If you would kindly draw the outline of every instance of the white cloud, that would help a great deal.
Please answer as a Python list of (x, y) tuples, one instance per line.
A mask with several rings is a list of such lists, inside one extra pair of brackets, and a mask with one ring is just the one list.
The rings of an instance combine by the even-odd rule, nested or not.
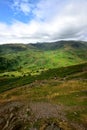
[[(61, 0), (50, 0), (44, 1), (46, 0), (40, 0), (35, 6), (34, 10), (31, 10), (30, 6), (26, 5), (29, 4), (28, 0), (21, 0), (22, 1), (21, 4), (20, 2), (20, 0), (16, 0), (15, 0), (14, 6), (16, 7), (26, 14), (27, 13), (28, 13), (31, 11), (33, 13), (34, 17), (32, 20), (27, 23), (23, 23), (22, 21), (14, 21), (12, 25), (0, 24), (0, 43), (18, 42), (25, 43), (34, 42), (52, 41), (66, 39), (86, 40), (87, 40), (86, 35), (87, 37), (87, 0), (62, 0), (62, 3)], [(19, 7), (19, 2), (20, 4), (21, 5)], [(23, 4), (24, 3), (26, 4)]]
[(16, 13), (21, 12), (22, 12), (26, 15), (28, 15), (30, 13), (32, 5), (30, 4), (28, 0), (14, 0), (12, 6), (12, 7)]

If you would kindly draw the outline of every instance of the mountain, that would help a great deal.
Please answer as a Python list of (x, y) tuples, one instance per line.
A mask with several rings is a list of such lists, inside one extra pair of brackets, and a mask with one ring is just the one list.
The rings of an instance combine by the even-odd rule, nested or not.
[(26, 68), (31, 74), (32, 70), (33, 72), (38, 71), (46, 70), (50, 68), (54, 68), (61, 67), (78, 64), (87, 61), (87, 44), (86, 42), (78, 41), (59, 41), (55, 42), (48, 43), (26, 44), (10, 44), (0, 45), (0, 57), (1, 61), (0, 66), (0, 72), (12, 71), (16, 70), (20, 70), (25, 71)]
[(14, 53), (22, 51), (25, 51), (29, 49), (29, 48), (32, 49), (32, 46), (31, 45), (21, 44), (17, 43), (19, 44), (15, 43), (17, 44), (6, 44), (0, 45), (0, 54), (5, 54), (6, 52), (6, 54), (10, 53)]
[(21, 44), (17, 43), (13, 44), (6, 44), (0, 45), (0, 54), (15, 52), (21, 51), (25, 51), (29, 49), (32, 49), (30, 50), (34, 49), (47, 51), (50, 50), (54, 50), (70, 47), (76, 49), (82, 49), (80, 50), (85, 49), (87, 49), (87, 42), (79, 41), (58, 41), (54, 42), (49, 42), (41, 43), (31, 44), (33, 43), (27, 44)]
[(70, 47), (71, 48), (78, 49), (82, 49), (80, 50), (84, 49), (82, 50), (87, 49), (87, 43), (86, 42), (78, 41), (58, 41), (56, 42), (44, 43), (30, 44), (33, 46), (37, 48), (38, 49), (47, 51), (45, 50), (54, 50), (66, 48)]

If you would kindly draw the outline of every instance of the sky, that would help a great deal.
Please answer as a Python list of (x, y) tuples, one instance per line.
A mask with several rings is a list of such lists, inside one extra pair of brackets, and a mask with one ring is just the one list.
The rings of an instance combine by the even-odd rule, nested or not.
[(28, 43), (45, 42), (49, 42), (63, 40), (82, 40), (86, 41), (87, 39), (87, 0), (0, 0), (0, 44), (7, 43)]

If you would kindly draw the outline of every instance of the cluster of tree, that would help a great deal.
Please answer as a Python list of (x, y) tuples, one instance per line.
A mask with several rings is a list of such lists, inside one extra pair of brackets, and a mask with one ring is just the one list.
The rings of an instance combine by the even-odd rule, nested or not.
[(10, 59), (0, 56), (0, 71), (5, 71), (5, 70), (9, 71), (15, 69), (18, 65), (18, 60), (16, 59)]

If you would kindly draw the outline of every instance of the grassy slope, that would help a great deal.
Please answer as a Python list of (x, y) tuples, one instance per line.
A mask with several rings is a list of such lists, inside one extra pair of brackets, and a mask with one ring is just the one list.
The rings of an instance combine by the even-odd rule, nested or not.
[[(62, 79), (60, 78), (65, 78), (69, 79), (73, 77), (73, 79), (76, 75), (78, 78), (77, 74), (80, 74), (80, 76), (86, 77), (87, 73), (86, 70), (87, 72), (87, 63), (83, 63), (85, 64), (81, 64), (72, 66), (59, 68), (51, 69), (44, 71), (43, 71), (38, 75), (31, 75), (20, 77), (8, 77), (10, 78), (6, 77), (1, 77), (0, 79), (0, 83), (1, 87), (0, 88), (0, 92), (1, 92), (11, 89), (15, 87), (17, 87), (31, 83), (37, 80), (42, 80), (47, 79), (45, 80), (49, 79), (48, 80), (55, 77)], [(84, 76), (83, 74), (84, 72)]]
[[(60, 116), (62, 113), (64, 114), (66, 119), (67, 119), (68, 124), (66, 127), (66, 123), (63, 118), (62, 120), (61, 118), (60, 124), (63, 128), (65, 130), (69, 129), (70, 130), (76, 130), (85, 128), (86, 130), (87, 126), (87, 63), (83, 64), (81, 64), (73, 66), (60, 68), (61, 69), (51, 69), (46, 71), (35, 77), (36, 76), (29, 77), (25, 77), (18, 79), (10, 79), (8, 80), (2, 79), (5, 80), (2, 84), (2, 88), (6, 89), (10, 87), (16, 87), (18, 88), (15, 88), (13, 89), (0, 94), (0, 102), (4, 102), (20, 100), (22, 101), (26, 101), (26, 105), (30, 102), (35, 103), (33, 104), (37, 103), (37, 108), (38, 106), (38, 102), (45, 102), (50, 103), (54, 105), (55, 104), (60, 106), (62, 105), (61, 111), (60, 112)], [(38, 124), (40, 127), (43, 122), (42, 120), (47, 120), (45, 119), (40, 119), (39, 121), (33, 122), (33, 123), (36, 128)], [(55, 121), (55, 119), (57, 123), (58, 119), (59, 118), (52, 118), (51, 120)], [(28, 126), (28, 130), (30, 127), (31, 126)], [(31, 82), (31, 84), (27, 84), (30, 82)], [(17, 85), (20, 86), (22, 87), (18, 87), (17, 86)], [(67, 126), (69, 125), (70, 127)], [(63, 127), (62, 125), (63, 123)]]

